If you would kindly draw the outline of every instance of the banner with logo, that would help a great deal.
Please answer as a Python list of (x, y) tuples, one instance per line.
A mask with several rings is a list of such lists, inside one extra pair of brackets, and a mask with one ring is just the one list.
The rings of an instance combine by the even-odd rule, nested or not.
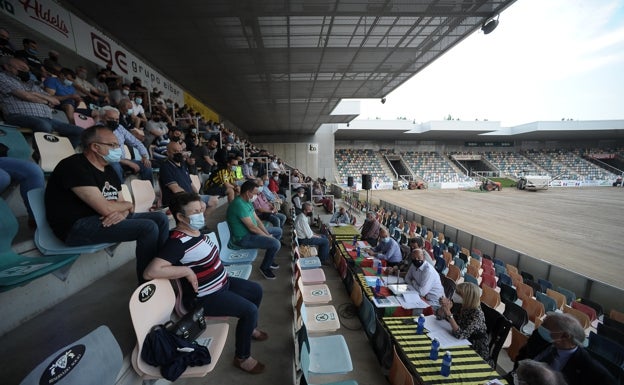
[(42, 0), (0, 0), (0, 11), (57, 42), (70, 49), (75, 51), (74, 36), (74, 32), (72, 28), (70, 13), (55, 2)]
[(219, 115), (211, 109), (206, 106), (198, 100), (191, 95), (184, 91), (184, 103), (190, 107), (195, 111), (200, 113), (204, 117), (206, 121), (211, 120), (214, 122), (219, 122)]

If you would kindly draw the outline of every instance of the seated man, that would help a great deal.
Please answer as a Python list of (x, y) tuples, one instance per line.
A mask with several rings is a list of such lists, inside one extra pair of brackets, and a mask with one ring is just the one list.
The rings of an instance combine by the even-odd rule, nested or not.
[(217, 169), (217, 162), (215, 159), (215, 155), (217, 151), (218, 147), (218, 136), (213, 134), (204, 145), (198, 147), (195, 152), (195, 157), (197, 158), (198, 166), (201, 167), (203, 174), (209, 175)]
[[(163, 206), (169, 206), (174, 195), (182, 193), (198, 193), (195, 187), (192, 183), (186, 164), (181, 144), (177, 142), (170, 142), (167, 146), (167, 150), (168, 160), (161, 165), (160, 169), (159, 178), (162, 194), (162, 202)], [(218, 201), (217, 196), (200, 195), (203, 205), (205, 219), (209, 218), (211, 213), (216, 209)]]
[(334, 213), (330, 221), (330, 223), (341, 224), (349, 224), (351, 219), (346, 211), (345, 207), (340, 207), (340, 209)]
[(305, 200), (304, 195), (305, 197), (305, 192), (303, 187), (298, 188), (295, 195), (294, 193), (291, 199), (293, 206), (295, 210), (295, 214), (298, 215), (302, 212), (302, 205)]
[(402, 256), (399, 244), (393, 239), (389, 235), (388, 231), (384, 228), (380, 229), (379, 242), (374, 248), (365, 250), (368, 254), (377, 258), (381, 260), (386, 260), (386, 265), (392, 267), (396, 266), (400, 264), (402, 260)]
[(435, 311), (440, 307), (440, 298), (444, 297), (445, 294), (444, 289), (441, 283), (440, 275), (431, 264), (425, 262), (424, 256), (421, 249), (414, 249), (411, 253), (412, 264), (405, 276), (405, 282), (418, 292), (420, 296), (425, 298)]
[(258, 191), (257, 198), (253, 202), (254, 207), (258, 216), (261, 220), (265, 220), (270, 222), (273, 226), (283, 228), (285, 222), (287, 217), (283, 214), (278, 212), (276, 208), (270, 203), (268, 199), (264, 193), (264, 184), (263, 179), (259, 178), (255, 180), (258, 187)]
[(329, 265), (329, 240), (323, 234), (314, 234), (309, 225), (309, 219), (313, 214), (313, 205), (309, 202), (304, 202), (302, 206), (302, 212), (296, 216), (294, 223), (294, 228), (297, 234), (297, 238), (300, 245), (317, 246), (319, 258), (324, 265)]
[[(101, 119), (114, 133), (121, 148), (122, 154), (120, 161), (116, 162), (111, 162), (110, 165), (117, 174), (122, 184), (125, 179), (122, 165), (128, 167), (135, 173), (139, 173), (140, 180), (152, 180), (153, 176), (149, 154), (144, 145), (133, 135), (122, 126), (119, 122), (120, 111), (115, 108), (110, 106), (106, 106), (99, 109)], [(123, 147), (126, 143), (130, 148), (135, 147), (137, 148), (142, 159), (141, 161), (129, 159), (125, 159)]]
[(434, 259), (424, 247), (424, 241), (422, 237), (416, 237), (409, 240), (409, 244), (410, 250), (412, 250), (416, 248), (422, 249), (425, 259), (429, 264), (435, 265), (435, 261)]
[(282, 236), (282, 230), (278, 227), (265, 228), (261, 221), (256, 214), (251, 200), (257, 195), (258, 191), (257, 184), (253, 181), (245, 181), (241, 187), (240, 195), (235, 198), (229, 205), (227, 212), (227, 221), (231, 234), (231, 239), (232, 243), (242, 248), (253, 248), (266, 249), (265, 255), (260, 267), (261, 274), (267, 279), (276, 279), (275, 274), (271, 271), (279, 268), (278, 264), (274, 263), (275, 256), (281, 247), (280, 241)]
[(0, 59), (4, 70), (0, 74), (0, 102), (6, 123), (22, 127), (30, 128), (35, 132), (50, 132), (55, 131), (68, 138), (74, 148), (80, 144), (80, 135), (84, 130), (80, 127), (52, 119), (51, 108), (60, 104), (57, 99), (45, 92), (30, 79), (29, 68), (27, 64), (21, 60), (5, 56)]
[(74, 117), (74, 113), (82, 99), (73, 85), (75, 78), (75, 72), (68, 68), (62, 68), (56, 77), (49, 76), (44, 82), (45, 91), (59, 100), (60, 104), (57, 108), (61, 110), (65, 113), (70, 124), (75, 124)]
[(249, 158), (248, 158), (246, 163), (243, 166), (242, 170), (245, 180), (253, 180), (257, 179), (255, 177), (253, 168), (254, 164), (253, 159)]
[(120, 146), (115, 135), (108, 127), (94, 126), (84, 130), (82, 137), (83, 153), (79, 153), (63, 159), (55, 168), (49, 179), (45, 193), (45, 202), (47, 219), (56, 236), (70, 246), (78, 246), (109, 242), (120, 242), (136, 240), (137, 275), (139, 282), (143, 282), (143, 271), (165, 242), (169, 231), (169, 223), (166, 215), (161, 212), (133, 213), (133, 206), (131, 202), (124, 201), (121, 192), (121, 182), (109, 163), (119, 162), (121, 151)]
[(373, 247), (377, 245), (377, 241), (379, 237), (380, 228), (380, 224), (376, 217), (375, 213), (371, 211), (366, 213), (366, 218), (364, 223), (361, 227), (361, 239), (368, 242)]
[(596, 360), (590, 354), (582, 345), (585, 338), (585, 331), (578, 320), (569, 314), (549, 312), (545, 320), (548, 320), (547, 327), (540, 329), (542, 337), (551, 344), (547, 348), (532, 358), (536, 361), (545, 362), (553, 370), (561, 373), (569, 385), (594, 384), (617, 384), (616, 379)]
[(149, 280), (157, 278), (180, 279), (183, 290), (183, 301), (188, 308), (203, 306), (205, 316), (229, 316), (238, 318), (235, 341), (235, 353), (234, 366), (252, 374), (262, 373), (265, 366), (251, 356), (251, 340), (265, 341), (269, 336), (257, 328), (258, 311), (263, 295), (262, 287), (255, 282), (234, 277), (229, 277), (219, 258), (218, 247), (199, 231), (204, 225), (203, 203), (198, 195), (183, 192), (175, 196), (170, 206), (176, 225), (159, 254), (150, 263), (144, 273), (144, 279)]
[(271, 177), (269, 181), (269, 189), (272, 193), (277, 195), (281, 200), (285, 200), (285, 191), (281, 188), (280, 183), (280, 178), (278, 172), (271, 172)]
[[(225, 165), (215, 172), (212, 173), (210, 177), (206, 182), (204, 186), (204, 193), (221, 197), (223, 196), (227, 196), (228, 202), (232, 202), (234, 199), (237, 192), (240, 191), (240, 187), (236, 185), (234, 171), (235, 173), (238, 162), (235, 157), (230, 157)], [(254, 186), (255, 182), (253, 182)]]

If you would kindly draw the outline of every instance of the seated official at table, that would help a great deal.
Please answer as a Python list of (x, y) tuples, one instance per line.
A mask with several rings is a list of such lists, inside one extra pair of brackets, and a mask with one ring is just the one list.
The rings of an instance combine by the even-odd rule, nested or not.
[[(490, 355), (489, 350), (489, 339), (485, 322), (485, 317), (480, 303), (481, 290), (478, 286), (472, 283), (465, 282), (457, 285), (455, 293), (452, 300), (445, 297), (440, 298), (441, 308), (437, 311), (450, 323), (452, 330), (452, 334), (459, 339), (468, 339), (471, 343), (473, 348), (488, 364), (494, 368), (495, 364)], [(454, 303), (462, 305), (457, 315), (453, 315), (451, 311)]]
[(425, 262), (425, 260), (422, 249), (414, 249), (411, 253), (412, 264), (406, 274), (405, 279), (406, 283), (412, 287), (436, 310), (440, 307), (440, 299), (445, 295), (443, 286), (442, 286), (439, 274), (431, 264)]
[(368, 242), (373, 247), (377, 245), (377, 241), (379, 237), (380, 224), (376, 217), (375, 213), (373, 211), (369, 211), (366, 215), (365, 223), (361, 227), (361, 239)]
[(350, 222), (350, 218), (344, 207), (340, 207), (338, 211), (334, 213), (330, 221), (330, 223), (339, 224), (349, 224)]
[(389, 235), (388, 231), (385, 228), (380, 230), (379, 243), (374, 248), (366, 250), (368, 254), (377, 258), (381, 260), (386, 260), (387, 266), (396, 266), (402, 262), (402, 256), (399, 244), (393, 239)]

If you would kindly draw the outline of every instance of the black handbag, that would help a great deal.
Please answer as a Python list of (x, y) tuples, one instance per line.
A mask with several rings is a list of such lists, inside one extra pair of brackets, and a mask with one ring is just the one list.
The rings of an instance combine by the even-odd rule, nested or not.
[(198, 306), (193, 311), (189, 312), (176, 322), (169, 322), (164, 325), (169, 331), (182, 338), (188, 341), (194, 341), (206, 328), (206, 324), (204, 316), (204, 310), (202, 306)]

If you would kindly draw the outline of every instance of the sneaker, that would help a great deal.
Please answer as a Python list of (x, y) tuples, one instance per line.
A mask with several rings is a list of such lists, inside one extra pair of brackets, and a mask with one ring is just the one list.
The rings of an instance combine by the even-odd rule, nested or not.
[(276, 279), (276, 278), (275, 274), (270, 270), (272, 269), (260, 269), (261, 274), (267, 279), (272, 280)]
[(275, 270), (279, 269), (279, 265), (275, 263), (272, 263), (270, 267), (270, 269)]

